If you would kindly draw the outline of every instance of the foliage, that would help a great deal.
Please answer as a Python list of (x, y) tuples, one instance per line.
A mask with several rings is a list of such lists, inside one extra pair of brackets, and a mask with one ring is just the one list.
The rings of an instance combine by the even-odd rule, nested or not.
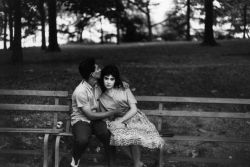
[[(186, 8), (186, 4), (184, 1), (176, 0), (174, 2), (175, 4), (175, 8), (170, 12), (166, 14), (167, 21), (166, 19), (164, 26), (164, 30), (161, 36), (165, 40), (183, 40), (185, 39), (186, 19), (186, 14), (183, 8)], [(193, 13), (191, 11), (191, 18)]]
[(121, 16), (121, 21), (122, 39), (125, 42), (146, 41), (147, 39), (147, 33), (146, 35), (147, 29), (146, 31), (147, 27), (146, 19), (145, 15), (138, 11), (137, 7), (127, 1), (128, 2), (124, 3), (123, 2), (125, 9)]
[(22, 18), (23, 16), (22, 25), (23, 29), (25, 29), (25, 35), (23, 36), (24, 38), (30, 35), (35, 34), (36, 31), (40, 22), (39, 17), (39, 12), (37, 4), (38, 4), (38, 0), (22, 0)]
[[(108, 0), (104, 1), (96, 0), (61, 0), (62, 3), (65, 9), (66, 10), (74, 13), (77, 17), (77, 19), (75, 23), (74, 23), (79, 34), (81, 35), (82, 32), (86, 26), (90, 25), (90, 20), (93, 18), (98, 18), (99, 16), (103, 16), (107, 18), (112, 22), (115, 22), (116, 18), (121, 16), (118, 14), (123, 11), (123, 5), (121, 1), (122, 0)], [(119, 13), (116, 12), (118, 11)]]
[[(249, 8), (245, 10), (249, 10), (250, 2), (250, 1), (246, 0), (218, 0), (219, 4), (220, 4), (220, 8), (218, 8), (218, 12), (216, 13), (220, 13), (220, 21), (219, 19), (217, 20), (219, 24), (222, 24), (231, 23), (231, 28), (227, 30), (230, 35), (236, 35), (234, 34), (243, 32), (243, 22), (244, 8), (245, 6)], [(248, 12), (246, 13), (248, 13), (246, 17), (248, 18), (247, 23), (248, 25), (250, 21), (250, 13)]]
[(125, 42), (145, 41), (146, 41), (147, 37), (147, 35), (145, 31), (144, 33), (145, 27), (145, 22), (144, 18), (141, 17), (137, 15), (134, 16), (126, 17), (125, 16), (122, 20), (122, 27), (123, 35), (122, 40)]
[(144, 14), (145, 14), (147, 22), (148, 34), (148, 38), (146, 38), (150, 41), (152, 40), (153, 34), (152, 29), (151, 16), (151, 12), (150, 8), (153, 6), (159, 5), (156, 3), (154, 3), (150, 0), (128, 0), (128, 4), (132, 5), (138, 10)]

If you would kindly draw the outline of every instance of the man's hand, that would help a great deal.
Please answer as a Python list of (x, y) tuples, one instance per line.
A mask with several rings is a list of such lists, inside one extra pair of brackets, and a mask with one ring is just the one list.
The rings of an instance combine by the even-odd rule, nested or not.
[(126, 90), (127, 89), (129, 88), (129, 84), (127, 82), (123, 81), (122, 82), (123, 86)]

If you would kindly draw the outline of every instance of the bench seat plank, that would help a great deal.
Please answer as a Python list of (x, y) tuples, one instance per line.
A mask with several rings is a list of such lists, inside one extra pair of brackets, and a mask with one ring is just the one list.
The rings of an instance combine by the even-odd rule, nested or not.
[(69, 106), (67, 105), (46, 105), (30, 104), (0, 104), (0, 111), (3, 110), (9, 110), (7, 111), (11, 110), (18, 111), (22, 110), (33, 111), (41, 111), (56, 112), (54, 111), (59, 112), (69, 112)]
[(3, 133), (38, 133), (51, 134), (55, 134), (59, 133), (63, 131), (62, 129), (47, 129), (31, 128), (0, 128), (0, 132)]
[(44, 152), (40, 149), (41, 150), (13, 150), (9, 149), (7, 150), (1, 149), (0, 152), (0, 154), (16, 154), (31, 155), (42, 155), (43, 153)]
[(0, 95), (15, 95), (32, 96), (40, 96), (57, 97), (67, 97), (69, 95), (68, 92), (69, 91), (49, 91), (33, 90), (14, 90), (0, 89)]
[(162, 96), (136, 96), (136, 99), (139, 101), (159, 102), (172, 102), (193, 103), (207, 103), (224, 104), (250, 104), (250, 99), (228, 98), (212, 98), (194, 97), (180, 97)]
[(216, 142), (221, 142), (238, 143), (250, 143), (250, 139), (230, 138), (232, 137), (211, 137), (207, 136), (209, 137), (197, 136), (180, 136), (176, 135), (178, 136), (168, 137), (164, 137), (163, 135), (164, 140), (167, 141), (199, 141)]
[(164, 162), (167, 164), (172, 161), (175, 162), (191, 162), (208, 163), (213, 163), (228, 164), (232, 164), (230, 163), (237, 164), (249, 164), (250, 162), (250, 161), (243, 160), (237, 159), (238, 160), (232, 159), (227, 159), (223, 158), (225, 159), (217, 158), (202, 158), (198, 157), (194, 158), (190, 157), (167, 157), (168, 162)]
[(200, 112), (194, 111), (181, 111), (175, 110), (177, 111), (163, 110), (140, 110), (143, 112), (147, 115), (152, 116), (166, 116), (183, 117), (194, 117), (219, 118), (225, 118), (246, 119), (250, 119), (250, 112), (244, 113), (239, 113), (221, 112), (206, 112), (198, 111)]

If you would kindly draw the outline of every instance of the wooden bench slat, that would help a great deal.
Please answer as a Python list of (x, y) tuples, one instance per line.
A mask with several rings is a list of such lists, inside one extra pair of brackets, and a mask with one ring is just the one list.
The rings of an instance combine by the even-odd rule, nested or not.
[(18, 132), (23, 133), (46, 133), (44, 134), (53, 133), (58, 133), (62, 132), (62, 129), (49, 129), (39, 128), (41, 129), (35, 128), (0, 128), (0, 132), (3, 133), (20, 133)]
[(43, 154), (42, 150), (15, 150), (9, 149), (11, 150), (7, 149), (9, 150), (0, 150), (0, 154), (16, 154), (31, 155), (39, 155)]
[(0, 110), (14, 110), (19, 111), (19, 110), (36, 111), (49, 111), (54, 112), (52, 111), (68, 112), (69, 110), (69, 106), (67, 105), (46, 105), (30, 104), (0, 104)]
[(198, 117), (215, 118), (233, 118), (246, 119), (250, 119), (250, 113), (239, 113), (221, 112), (206, 112), (188, 111), (179, 111), (161, 110), (140, 110), (143, 112), (147, 115), (156, 116), (171, 116), (188, 117)]
[(56, 135), (61, 136), (73, 136), (73, 134), (68, 132), (67, 134), (67, 132), (63, 132)]
[(168, 137), (164, 137), (163, 135), (163, 137), (166, 142), (169, 141), (200, 141), (217, 142), (221, 142), (238, 143), (250, 143), (250, 139), (230, 138), (232, 137), (213, 137), (197, 136), (180, 136), (176, 135), (178, 136)]
[(215, 103), (232, 104), (250, 104), (250, 99), (226, 98), (212, 98), (194, 97), (180, 97), (162, 96), (136, 96), (136, 99), (139, 101), (159, 102), (175, 102), (192, 103)]
[(225, 159), (219, 158), (221, 159), (217, 158), (203, 158), (195, 157), (197, 158), (187, 157), (168, 157), (166, 158), (168, 161), (172, 161), (177, 162), (175, 161), (182, 162), (192, 162), (209, 163), (214, 163), (227, 164), (231, 163), (236, 164), (249, 164), (249, 161), (237, 159)]
[(22, 95), (27, 96), (25, 95), (30, 96), (46, 96), (50, 97), (48, 96), (55, 97), (67, 97), (69, 95), (68, 92), (69, 91), (48, 91), (32, 90), (14, 90), (0, 89), (0, 95)]

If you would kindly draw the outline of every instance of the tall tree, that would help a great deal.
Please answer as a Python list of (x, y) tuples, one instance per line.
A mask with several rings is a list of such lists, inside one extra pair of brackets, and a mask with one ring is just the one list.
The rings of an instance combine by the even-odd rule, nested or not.
[(186, 25), (187, 23), (186, 32), (186, 40), (189, 40), (187, 41), (191, 40), (190, 31), (190, 18), (191, 8), (191, 4), (190, 0), (187, 0), (186, 4), (187, 8), (186, 17)]
[(21, 0), (15, 0), (14, 3), (14, 31), (14, 38), (13, 47), (12, 60), (13, 63), (22, 63), (23, 61), (23, 57), (21, 41), (22, 37), (21, 36), (21, 25), (22, 27), (21, 18), (22, 15), (21, 10)]
[[(187, 39), (187, 30), (189, 34), (190, 28), (187, 27), (187, 22), (190, 22), (191, 16), (191, 9), (189, 14), (186, 13), (188, 12), (182, 9), (185, 9), (187, 5), (187, 3), (186, 1), (178, 0), (173, 0), (175, 8), (166, 14), (166, 20), (164, 20), (164, 30), (162, 36), (163, 39), (168, 40), (183, 40)], [(190, 16), (187, 16), (188, 15)]]
[(115, 0), (115, 7), (116, 9), (115, 13), (116, 17), (116, 22), (117, 38), (117, 44), (121, 43), (120, 42), (120, 40), (121, 34), (120, 36), (121, 22), (121, 16), (124, 9), (124, 7), (121, 1), (119, 0)]
[(98, 13), (97, 10), (99, 7), (99, 3), (103, 1), (91, 0), (65, 0), (64, 4), (65, 10), (75, 14), (77, 19), (76, 20), (74, 24), (76, 28), (76, 32), (75, 33), (77, 34), (78, 40), (81, 43), (83, 41), (83, 37), (82, 37), (84, 29), (86, 28), (86, 26), (90, 25), (90, 21), (91, 19), (99, 16), (101, 14), (96, 14)]
[(4, 28), (4, 41), (3, 39), (4, 43), (4, 50), (7, 50), (7, 13), (4, 13), (4, 22), (3, 20)]
[(205, 29), (204, 33), (203, 42), (202, 44), (204, 45), (208, 45), (213, 46), (217, 45), (217, 44), (214, 38), (213, 25), (213, 21), (214, 17), (213, 12), (213, 0), (204, 0), (205, 12)]
[(1, 8), (2, 6), (3, 14), (3, 21), (2, 19), (3, 26), (2, 24), (3, 28), (3, 32), (4, 30), (3, 37), (3, 42), (4, 50), (8, 49), (7, 48), (7, 18), (8, 20), (7, 15), (7, 9), (6, 2), (4, 1), (2, 1)]
[(44, 4), (45, 4), (45, 0), (38, 0), (38, 8), (40, 16), (41, 32), (42, 41), (40, 42), (42, 42), (41, 49), (44, 50), (46, 49), (46, 43), (45, 28), (45, 22), (46, 18)]
[(148, 35), (148, 40), (151, 41), (153, 36), (152, 31), (151, 15), (150, 6), (154, 6), (159, 4), (155, 3), (152, 3), (151, 0), (128, 0), (128, 2), (136, 6), (138, 10), (145, 14), (147, 19)]
[(9, 49), (12, 49), (13, 45), (14, 35), (13, 28), (14, 30), (13, 20), (14, 4), (14, 0), (6, 0), (8, 8), (8, 18), (9, 28), (8, 26), (9, 32)]
[(247, 4), (245, 4), (243, 8), (243, 39), (247, 38), (246, 37), (247, 27)]
[(60, 51), (60, 50), (57, 39), (57, 23), (56, 19), (57, 15), (57, 7), (56, 0), (47, 0), (48, 8), (49, 24), (49, 43), (48, 50), (51, 51)]

